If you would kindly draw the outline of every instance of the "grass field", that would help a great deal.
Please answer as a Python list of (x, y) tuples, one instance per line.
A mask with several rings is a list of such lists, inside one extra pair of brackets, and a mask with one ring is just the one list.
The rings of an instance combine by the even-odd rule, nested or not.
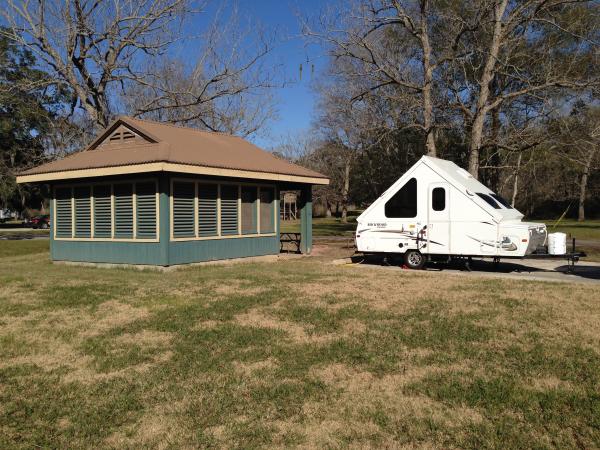
[(563, 232), (569, 234), (569, 235), (578, 239), (591, 240), (596, 240), (600, 242), (600, 220), (589, 220), (582, 222), (577, 222), (576, 220), (568, 219), (560, 221), (555, 227), (556, 221), (548, 220), (544, 221), (547, 225), (549, 232)]
[(592, 448), (600, 446), (600, 290), (592, 285), (534, 283), (417, 272), (394, 272), (327, 265), (327, 256), (292, 259), (280, 262), (196, 267), (167, 273), (50, 265), (45, 241), (0, 242), (0, 404), (0, 448), (166, 448), (347, 447)]

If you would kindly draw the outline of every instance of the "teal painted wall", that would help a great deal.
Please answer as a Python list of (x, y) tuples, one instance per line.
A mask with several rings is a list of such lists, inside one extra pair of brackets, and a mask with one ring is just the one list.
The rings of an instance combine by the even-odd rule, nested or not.
[(256, 237), (206, 240), (170, 242), (169, 249), (169, 261), (170, 265), (184, 264), (188, 263), (236, 258), (255, 256), (259, 256), (279, 253), (279, 239), (276, 235), (272, 237)]
[(301, 220), (301, 252), (304, 254), (310, 254), (312, 251), (312, 186), (308, 185), (301, 188), (300, 202)]
[(161, 248), (160, 243), (115, 242), (73, 241), (54, 241), (52, 248), (52, 259), (59, 261), (93, 262), (102, 263), (113, 263), (132, 264), (155, 265), (167, 265), (161, 252)]

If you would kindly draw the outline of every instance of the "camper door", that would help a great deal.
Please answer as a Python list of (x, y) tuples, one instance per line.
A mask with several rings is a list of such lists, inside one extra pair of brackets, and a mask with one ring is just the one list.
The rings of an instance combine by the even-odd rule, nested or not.
[(429, 184), (428, 191), (428, 206), (427, 245), (428, 253), (433, 254), (450, 254), (450, 233), (451, 229), (450, 220), (450, 207), (449, 203), (450, 199), (450, 184), (439, 182)]

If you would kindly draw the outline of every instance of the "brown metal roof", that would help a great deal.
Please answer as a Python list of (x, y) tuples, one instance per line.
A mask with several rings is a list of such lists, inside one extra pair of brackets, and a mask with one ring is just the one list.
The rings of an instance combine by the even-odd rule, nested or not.
[[(167, 163), (222, 169), (226, 169), (313, 178), (319, 178), (326, 182), (326, 176), (279, 158), (243, 139), (235, 136), (126, 117), (121, 117), (108, 127), (87, 149), (73, 154), (63, 159), (44, 164), (22, 172), (20, 176), (26, 181), (27, 176), (69, 171), (127, 166), (162, 162)], [(142, 137), (144, 141), (126, 142), (108, 145), (102, 145), (112, 132), (122, 124)]]

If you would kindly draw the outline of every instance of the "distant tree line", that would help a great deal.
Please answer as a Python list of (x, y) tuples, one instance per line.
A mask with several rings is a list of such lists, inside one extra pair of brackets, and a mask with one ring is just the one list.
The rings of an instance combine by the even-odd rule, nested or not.
[(306, 18), (303, 25), (306, 38), (327, 45), (330, 57), (329, 69), (317, 88), (320, 98), (319, 115), (315, 122), (315, 150), (304, 158), (306, 163), (331, 175), (333, 185), (318, 192), (323, 203), (342, 202), (342, 219), (348, 204), (367, 205), (384, 192), (408, 167), (425, 154), (455, 161), (529, 215), (558, 216), (566, 209), (584, 221), (587, 207), (592, 216), (600, 214), (598, 167), (600, 163), (600, 104), (598, 100), (599, 77), (600, 5), (599, 1), (521, 0), (437, 1), (433, 0), (375, 0), (342, 2), (322, 12), (317, 19)]
[[(317, 200), (346, 219), (349, 205), (365, 206), (378, 197), (409, 167), (424, 154), (453, 160), (529, 215), (558, 216), (567, 209), (581, 219), (600, 214), (599, 87), (600, 1), (594, 0), (334, 0), (309, 17), (300, 17), (305, 38), (326, 48), (330, 62), (315, 87), (319, 100), (310, 140), (283, 141), (277, 150), (282, 155), (330, 175), (332, 185), (316, 189)], [(220, 2), (212, 9), (203, 0), (5, 0), (0, 17), (0, 208), (40, 208), (46, 194), (35, 187), (19, 187), (14, 180), (18, 171), (83, 148), (94, 134), (121, 113), (249, 137), (261, 133), (276, 111), (273, 87), (281, 86), (281, 76), (267, 61), (276, 43), (275, 33), (239, 19), (233, 2)], [(202, 12), (204, 20), (189, 22)], [(177, 54), (184, 47), (186, 59)]]

